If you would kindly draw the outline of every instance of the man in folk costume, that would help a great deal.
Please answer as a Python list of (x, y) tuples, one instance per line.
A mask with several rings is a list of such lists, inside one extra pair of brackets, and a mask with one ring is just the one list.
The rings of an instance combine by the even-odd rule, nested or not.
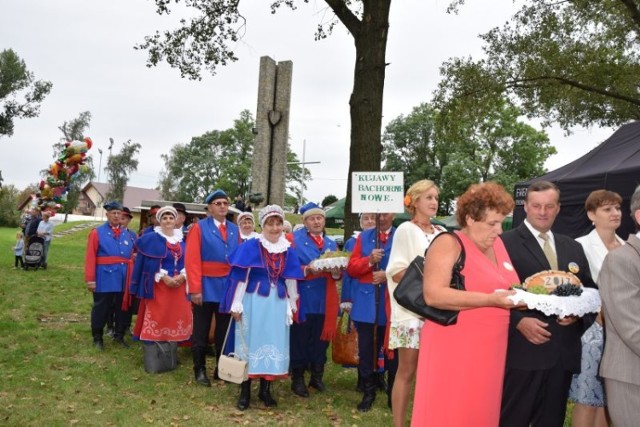
[(181, 229), (185, 239), (188, 232), (188, 228), (185, 223), (188, 216), (185, 204), (179, 203), (173, 203), (173, 208), (175, 208), (177, 212), (176, 225), (176, 229)]
[(148, 225), (140, 232), (140, 236), (150, 232), (154, 231), (155, 227), (159, 225), (156, 218), (156, 215), (161, 206), (156, 204), (151, 206), (147, 214)]
[(339, 303), (336, 282), (341, 276), (340, 271), (322, 272), (314, 268), (312, 262), (325, 252), (338, 250), (336, 243), (324, 235), (325, 213), (316, 203), (309, 202), (300, 209), (303, 219), (304, 227), (293, 233), (294, 246), (303, 269), (304, 279), (298, 282), (298, 286), (300, 306), (298, 314), (298, 322), (291, 325), (291, 353), (292, 391), (299, 396), (308, 398), (309, 394), (304, 377), (305, 370), (310, 367), (311, 375), (309, 386), (321, 391), (326, 390), (323, 381), (324, 368), (327, 358), (326, 354), (329, 343), (335, 334)]
[[(351, 318), (355, 323), (358, 334), (358, 345), (359, 359), (358, 372), (363, 382), (364, 393), (362, 401), (356, 406), (358, 410), (364, 412), (369, 411), (376, 397), (376, 391), (378, 387), (377, 360), (381, 348), (387, 349), (387, 329), (390, 312), (390, 305), (388, 299), (385, 273), (391, 250), (395, 229), (392, 225), (394, 215), (390, 213), (379, 214), (379, 227), (363, 230), (358, 236), (346, 272), (356, 280), (351, 287), (351, 294), (352, 306), (350, 313)], [(385, 368), (389, 370), (389, 387), (387, 391), (390, 397), (395, 370), (389, 363), (385, 363)]]
[[(230, 318), (229, 314), (220, 312), (220, 302), (224, 299), (226, 288), (225, 284), (230, 271), (229, 256), (238, 246), (240, 242), (238, 226), (225, 219), (229, 209), (229, 199), (225, 192), (219, 189), (206, 196), (205, 201), (209, 215), (194, 225), (189, 232), (186, 246), (185, 263), (189, 292), (193, 309), (193, 327), (192, 346), (195, 381), (210, 388), (211, 383), (206, 374), (206, 353), (208, 345), (208, 337), (213, 316), (215, 312), (215, 335), (216, 363), (222, 353), (222, 347), (225, 334)], [(217, 378), (217, 362), (213, 377)]]
[[(360, 230), (355, 230), (353, 235), (344, 243), (344, 251), (351, 253), (353, 252), (358, 237), (362, 230), (376, 227), (376, 213), (361, 213), (359, 216)], [(341, 291), (341, 298), (340, 309), (349, 314), (350, 314), (352, 307), (352, 287), (357, 286), (357, 280), (349, 275), (348, 271), (345, 271), (342, 278)], [(363, 379), (358, 370), (358, 379), (355, 391), (364, 392), (364, 386)], [(357, 364), (356, 366), (350, 366), (357, 368)]]
[(129, 347), (123, 338), (127, 327), (131, 321), (131, 315), (129, 309), (123, 309), (123, 298), (129, 282), (132, 271), (133, 234), (123, 231), (120, 218), (123, 208), (119, 202), (109, 202), (103, 206), (107, 213), (107, 222), (91, 231), (88, 237), (85, 262), (85, 280), (87, 288), (93, 295), (93, 305), (91, 315), (91, 324), (94, 346), (101, 351), (104, 347), (103, 338), (103, 331), (111, 308), (115, 307), (115, 328), (113, 337), (115, 342), (124, 347)]

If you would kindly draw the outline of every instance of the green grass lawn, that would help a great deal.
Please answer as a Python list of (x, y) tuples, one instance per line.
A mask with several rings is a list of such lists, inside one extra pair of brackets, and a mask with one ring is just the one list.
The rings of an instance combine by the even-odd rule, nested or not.
[[(356, 372), (328, 362), (325, 379), (329, 390), (323, 393), (312, 392), (309, 399), (298, 398), (291, 393), (288, 380), (276, 381), (274, 396), (278, 402), (278, 408), (268, 409), (257, 399), (256, 383), (253, 388), (251, 409), (243, 412), (234, 409), (239, 390), (237, 385), (216, 382), (211, 389), (194, 385), (190, 349), (179, 348), (180, 363), (176, 371), (157, 375), (145, 374), (140, 345), (135, 342), (129, 350), (116, 347), (107, 339), (105, 352), (97, 352), (91, 345), (90, 322), (91, 296), (85, 289), (83, 278), (85, 243), (90, 228), (54, 239), (51, 245), (48, 270), (13, 270), (13, 246), (17, 229), (0, 228), (0, 371), (0, 424), (11, 426), (42, 426), (97, 425), (134, 426), (150, 424), (178, 426), (211, 424), (216, 425), (368, 426), (391, 425), (391, 414), (386, 405), (386, 395), (380, 393), (372, 411), (362, 414), (354, 409), (362, 396), (355, 391)], [(79, 223), (56, 225), (55, 232), (67, 230)], [(213, 366), (212, 359), (208, 359), (209, 375)]]
[[(143, 368), (142, 351), (138, 343), (127, 350), (115, 347), (106, 339), (104, 352), (98, 352), (92, 348), (89, 317), (92, 301), (91, 295), (85, 290), (83, 279), (85, 243), (90, 228), (55, 239), (51, 244), (48, 269), (35, 271), (12, 270), (14, 257), (12, 250), (17, 229), (0, 228), (0, 424), (14, 426), (112, 425), (136, 426), (148, 424), (165, 425), (309, 425), (313, 426), (344, 425), (391, 425), (391, 415), (386, 406), (386, 395), (379, 394), (373, 410), (363, 415), (354, 409), (362, 396), (354, 390), (356, 379), (355, 369), (345, 369), (328, 362), (326, 379), (328, 390), (324, 393), (312, 393), (309, 399), (298, 398), (291, 393), (288, 379), (275, 383), (275, 397), (278, 402), (278, 408), (268, 409), (258, 400), (255, 384), (250, 409), (243, 412), (234, 409), (239, 390), (237, 385), (218, 382), (211, 389), (194, 385), (190, 349), (179, 348), (180, 365), (176, 371), (157, 375), (146, 374)], [(57, 225), (55, 232), (70, 228), (78, 223)], [(210, 358), (208, 364), (210, 374), (213, 364)]]

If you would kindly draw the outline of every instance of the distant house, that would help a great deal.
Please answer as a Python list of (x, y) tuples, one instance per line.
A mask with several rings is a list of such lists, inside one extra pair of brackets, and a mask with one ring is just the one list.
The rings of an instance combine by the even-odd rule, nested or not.
[[(73, 212), (74, 214), (98, 217), (104, 216), (103, 204), (107, 202), (106, 198), (110, 185), (105, 183), (89, 182), (82, 190), (77, 208)], [(161, 200), (161, 194), (159, 190), (127, 186), (125, 190), (123, 205), (129, 207), (135, 217), (140, 215), (140, 208), (142, 200)]]

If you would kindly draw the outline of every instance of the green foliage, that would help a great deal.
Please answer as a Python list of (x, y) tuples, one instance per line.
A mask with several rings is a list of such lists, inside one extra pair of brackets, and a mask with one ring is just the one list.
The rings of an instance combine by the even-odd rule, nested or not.
[(126, 189), (130, 173), (136, 171), (139, 163), (136, 157), (141, 147), (140, 143), (132, 143), (130, 139), (124, 143), (120, 153), (113, 155), (109, 155), (106, 168), (108, 175), (109, 190), (106, 196), (106, 200), (113, 200), (123, 202), (125, 189)]
[(0, 187), (0, 227), (18, 227), (20, 223), (20, 213), (17, 209), (17, 204), (18, 206), (20, 192), (12, 185), (9, 185)]
[(519, 110), (505, 100), (495, 99), (482, 110), (450, 109), (445, 112), (440, 111), (425, 103), (415, 108), (408, 116), (400, 116), (389, 123), (383, 137), (383, 156), (385, 160), (384, 170), (404, 172), (406, 187), (421, 179), (432, 179), (440, 186), (440, 213), (444, 215), (448, 213), (454, 199), (468, 188), (471, 183), (491, 180), (497, 181), (510, 191), (516, 182), (543, 174), (545, 170), (543, 166), (546, 159), (556, 152), (545, 134), (518, 120), (520, 115)]
[[(214, 130), (194, 138), (187, 144), (180, 144), (173, 146), (169, 154), (161, 155), (166, 167), (161, 173), (159, 185), (163, 199), (187, 202), (200, 202), (215, 188), (220, 188), (231, 195), (246, 195), (250, 188), (251, 167), (254, 137), (251, 129), (255, 126), (253, 117), (248, 110), (243, 110), (232, 128), (222, 131)], [(286, 180), (289, 188), (294, 188), (296, 183), (310, 178), (309, 170), (304, 169), (306, 173), (303, 177), (300, 164), (287, 166)], [(297, 155), (288, 149), (287, 158), (288, 162), (297, 162)]]
[[(316, 39), (321, 39), (330, 34), (339, 21), (352, 36), (356, 48), (353, 90), (349, 99), (351, 123), (351, 133), (349, 177), (353, 171), (379, 171), (381, 166), (381, 143), (382, 107), (386, 62), (386, 48), (389, 29), (390, 0), (366, 1), (350, 0), (325, 0), (328, 13), (323, 13), (322, 22), (317, 26)], [(147, 50), (149, 54), (147, 66), (154, 66), (163, 61), (179, 69), (182, 76), (199, 80), (203, 66), (214, 74), (217, 67), (236, 60), (232, 47), (242, 36), (246, 22), (239, 10), (240, 2), (225, 0), (155, 0), (158, 15), (170, 14), (170, 3), (182, 3), (192, 11), (194, 17), (190, 20), (183, 19), (178, 29), (147, 37), (136, 49)], [(271, 0), (270, 5), (272, 14), (281, 6), (295, 10), (300, 3), (307, 4), (310, 0)], [(348, 214), (345, 223), (348, 235), (359, 226), (356, 214)], [(351, 204), (351, 184), (347, 182), (347, 207)]]
[(328, 206), (337, 201), (338, 199), (335, 195), (331, 194), (324, 197), (324, 198), (322, 201), (321, 205), (323, 208)]
[[(528, 117), (538, 117), (545, 120), (545, 124), (556, 123), (566, 130), (574, 126), (616, 126), (631, 120), (640, 119), (640, 97), (637, 90), (640, 79), (640, 40), (637, 35), (640, 29), (640, 4), (625, 0), (589, 0), (567, 1), (529, 0), (514, 17), (501, 28), (496, 27), (483, 35), (486, 58), (477, 60), (456, 58), (445, 63), (441, 70), (443, 77), (439, 90), (440, 105), (444, 108), (450, 103), (464, 103), (469, 110), (480, 107), (497, 94), (504, 94), (517, 104)], [(465, 2), (458, 0), (453, 3), (454, 8)]]
[(159, 185), (164, 199), (186, 202), (201, 202), (214, 188), (220, 188), (229, 194), (235, 195), (239, 194), (244, 195), (248, 192), (251, 169), (251, 158), (253, 150), (253, 138), (252, 129), (254, 122), (249, 110), (244, 110), (234, 122), (234, 127), (223, 131), (214, 130), (193, 138), (187, 145), (179, 144), (172, 147), (170, 153), (161, 155), (166, 165), (161, 175)]
[(7, 49), (0, 52), (0, 137), (4, 135), (9, 136), (13, 134), (15, 119), (36, 117), (39, 113), (40, 104), (49, 93), (53, 84), (49, 82), (34, 79), (34, 74), (28, 70), (24, 61), (11, 49)]

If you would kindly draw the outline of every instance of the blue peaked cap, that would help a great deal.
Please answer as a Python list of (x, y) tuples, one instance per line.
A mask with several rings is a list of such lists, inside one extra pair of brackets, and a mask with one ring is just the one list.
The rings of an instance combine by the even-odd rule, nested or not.
[(303, 216), (303, 219), (311, 215), (318, 214), (324, 216), (325, 216), (325, 212), (324, 211), (320, 206), (313, 202), (308, 202), (299, 209), (300, 214)]
[(213, 201), (221, 198), (228, 199), (227, 195), (224, 191), (220, 189), (217, 189), (211, 193), (207, 196), (205, 200), (205, 204), (209, 204)]
[(120, 203), (116, 201), (109, 201), (103, 205), (103, 208), (108, 211), (114, 210), (118, 210), (122, 211), (123, 209), (123, 205)]

